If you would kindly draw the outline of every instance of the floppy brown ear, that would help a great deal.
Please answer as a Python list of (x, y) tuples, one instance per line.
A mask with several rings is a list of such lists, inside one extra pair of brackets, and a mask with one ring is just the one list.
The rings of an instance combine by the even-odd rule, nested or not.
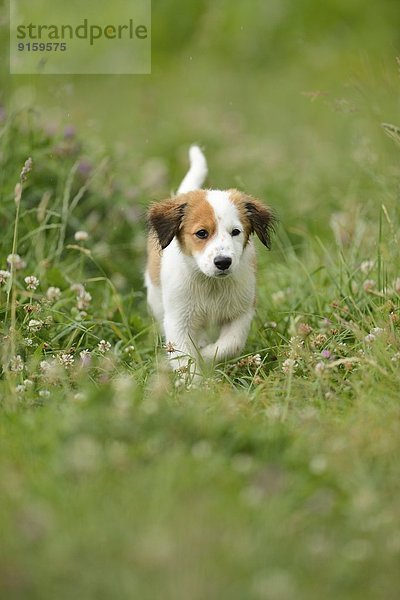
[(271, 233), (274, 229), (276, 219), (271, 209), (258, 200), (249, 196), (245, 196), (244, 203), (246, 214), (250, 224), (250, 233), (255, 233), (263, 244), (269, 249), (271, 248), (271, 241), (270, 237)]
[(180, 228), (184, 214), (186, 205), (179, 196), (178, 198), (171, 199), (152, 205), (148, 212), (148, 219), (151, 226), (156, 234), (162, 249), (166, 248), (177, 234)]

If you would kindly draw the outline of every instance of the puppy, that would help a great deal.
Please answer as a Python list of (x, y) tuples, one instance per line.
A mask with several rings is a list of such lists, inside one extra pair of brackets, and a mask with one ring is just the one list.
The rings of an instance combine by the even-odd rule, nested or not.
[[(256, 234), (264, 246), (270, 249), (270, 234), (274, 224), (274, 219), (271, 209), (252, 197), (235, 189), (225, 191), (200, 189), (207, 175), (207, 163), (199, 147), (193, 145), (190, 150), (190, 169), (180, 185), (176, 197), (151, 205), (148, 215), (150, 227), (148, 242), (148, 260), (145, 279), (149, 307), (161, 326), (172, 367), (182, 369), (193, 363), (201, 365), (202, 361), (217, 362), (239, 355), (245, 346), (255, 308), (256, 284), (256, 263), (255, 250), (252, 234)], [(217, 332), (216, 339), (211, 338), (212, 331)]]

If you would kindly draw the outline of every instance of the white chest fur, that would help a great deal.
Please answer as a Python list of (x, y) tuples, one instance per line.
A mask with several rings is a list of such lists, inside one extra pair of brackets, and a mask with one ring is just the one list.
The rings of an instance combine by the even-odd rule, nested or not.
[(221, 325), (236, 318), (253, 306), (255, 295), (254, 251), (254, 244), (250, 241), (243, 254), (240, 267), (235, 273), (226, 277), (212, 278), (206, 276), (196, 268), (192, 258), (183, 255), (175, 239), (164, 251), (161, 266), (161, 283), (163, 304), (166, 311), (179, 312), (182, 319), (192, 321), (192, 327), (210, 325)]

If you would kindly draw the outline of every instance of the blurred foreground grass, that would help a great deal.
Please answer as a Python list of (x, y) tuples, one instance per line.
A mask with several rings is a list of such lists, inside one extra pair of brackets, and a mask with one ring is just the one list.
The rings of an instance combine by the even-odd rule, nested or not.
[[(153, 3), (154, 71), (150, 78), (4, 78), (0, 131), (0, 296), (2, 357), (0, 444), (0, 589), (6, 598), (262, 598), (275, 600), (321, 598), (398, 598), (400, 553), (399, 464), (400, 265), (399, 256), (399, 90), (396, 3), (333, 2), (261, 3), (234, 5), (222, 0), (185, 8), (173, 1)], [(145, 241), (144, 211), (150, 200), (165, 198), (185, 172), (187, 146), (195, 140), (206, 148), (212, 187), (240, 187), (273, 205), (281, 221), (271, 254), (259, 247), (258, 310), (244, 356), (219, 367), (201, 390), (188, 388), (163, 369), (161, 342), (146, 309), (142, 281)], [(33, 165), (23, 182), (18, 219), (15, 186), (28, 156)]]

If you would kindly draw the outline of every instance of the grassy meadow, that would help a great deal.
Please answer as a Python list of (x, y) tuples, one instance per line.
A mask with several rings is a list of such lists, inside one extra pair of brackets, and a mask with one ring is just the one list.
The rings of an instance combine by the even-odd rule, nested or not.
[[(148, 76), (9, 76), (5, 62), (0, 71), (0, 593), (5, 599), (225, 599), (284, 600), (397, 598), (400, 584), (400, 236), (400, 47), (397, 2), (279, 1), (239, 3), (205, 0), (189, 6), (177, 0), (153, 0), (153, 73)], [(163, 342), (147, 310), (143, 279), (146, 239), (145, 211), (151, 201), (164, 199), (177, 187), (187, 168), (187, 150), (192, 142), (200, 143), (208, 158), (210, 188), (238, 187), (272, 205), (280, 219), (270, 253), (258, 242), (258, 305), (244, 355), (216, 367), (201, 385), (193, 386), (165, 368)], [(6, 10), (0, 26), (2, 49), (7, 45)]]

